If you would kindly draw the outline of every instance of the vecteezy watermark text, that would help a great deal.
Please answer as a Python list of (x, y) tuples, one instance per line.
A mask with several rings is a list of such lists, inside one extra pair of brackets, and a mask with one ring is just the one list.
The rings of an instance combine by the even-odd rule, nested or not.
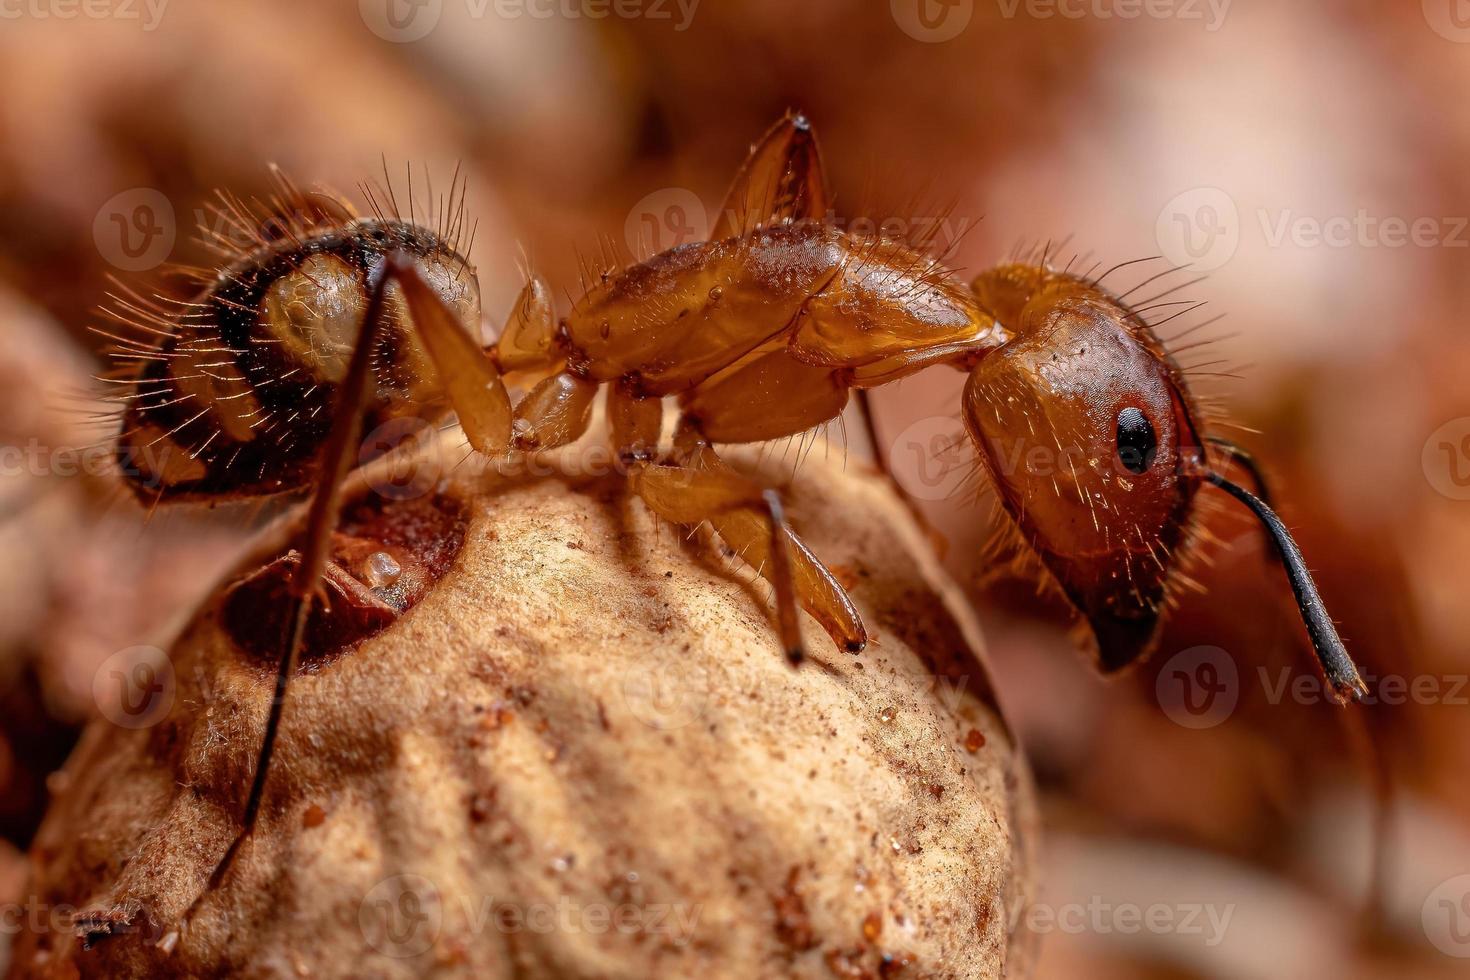
[[(449, 0), (464, 4), (466, 17), (474, 21), (492, 17), (502, 20), (604, 20), (611, 19), (668, 22), (677, 33), (687, 31), (692, 24), (701, 0)], [(424, 39), (437, 27), (443, 14), (446, 0), (359, 0), (359, 11), (364, 24), (379, 37), (392, 43), (410, 43)]]
[(1060, 19), (1075, 20), (1091, 19), (1103, 21), (1168, 20), (1201, 23), (1207, 32), (1217, 32), (1223, 25), (1234, 0), (996, 0), (1003, 17), (1010, 20), (1020, 16), (1038, 20)]
[(169, 0), (0, 0), (0, 20), (19, 20), (23, 19), (68, 21), (77, 19), (139, 21), (143, 30), (149, 32), (156, 30), (162, 20)]

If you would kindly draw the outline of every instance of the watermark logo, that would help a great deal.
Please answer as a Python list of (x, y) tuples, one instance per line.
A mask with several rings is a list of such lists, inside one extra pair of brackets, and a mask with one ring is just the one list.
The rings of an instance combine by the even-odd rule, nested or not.
[(1470, 43), (1470, 0), (1421, 0), (1424, 17), (1431, 28), (1442, 37), (1456, 43)]
[(385, 499), (399, 501), (421, 498), (435, 489), (443, 475), (443, 462), (438, 453), (421, 451), (432, 441), (436, 429), (421, 418), (403, 417), (391, 420), (379, 426), (366, 436), (360, 446), (358, 463), (364, 466), (378, 462), (369, 472), (368, 486)]
[(1184, 192), (1171, 199), (1160, 212), (1156, 224), (1156, 240), (1163, 256), (1175, 265), (1186, 266), (1195, 271), (1209, 271), (1220, 268), (1233, 257), (1240, 243), (1241, 229), (1238, 207), (1232, 197), (1219, 188), (1203, 187)]
[(121, 192), (104, 203), (94, 219), (93, 230), (94, 243), (104, 259), (119, 270), (130, 272), (141, 272), (153, 270), (167, 260), (174, 246), (177, 232), (174, 209), (165, 195), (153, 188), (139, 187)]
[(1424, 474), (1435, 491), (1452, 500), (1470, 500), (1470, 417), (1461, 417), (1442, 424), (1424, 444), (1421, 459)]
[(424, 39), (438, 24), (443, 11), (443, 0), (359, 0), (359, 12), (364, 23), (373, 33), (384, 40), (394, 43), (410, 43)]
[(359, 907), (359, 924), (362, 935), (369, 945), (385, 955), (396, 958), (406, 958), (419, 955), (431, 949), (439, 938), (443, 921), (442, 901), (437, 888), (428, 878), (414, 874), (401, 874), (381, 881), (370, 890)]
[(625, 675), (622, 687), (625, 702), (634, 716), (651, 728), (669, 730), (683, 727), (696, 721), (704, 714), (711, 696), (711, 681), (705, 669), (684, 658), (672, 658), (650, 654)]
[(1184, 650), (1170, 658), (1162, 667), (1156, 679), (1155, 691), (1158, 702), (1167, 717), (1182, 727), (1198, 730), (1213, 728), (1228, 719), (1238, 704), (1241, 688), (1238, 669), (1234, 660), (1224, 649), (1212, 646), (1199, 646)]
[(1470, 874), (1449, 878), (1432, 891), (1426, 899), (1421, 910), (1422, 925), (1426, 936), (1435, 947), (1446, 955), (1457, 958), (1470, 958)]
[(892, 17), (901, 30), (915, 40), (925, 43), (943, 43), (954, 39), (966, 30), (973, 18), (975, 10), (974, 0), (889, 0)]
[(1177, 195), (1161, 209), (1156, 226), (1156, 238), (1162, 254), (1176, 264), (1200, 271), (1216, 270), (1234, 257), (1246, 232), (1254, 235), (1258, 225), (1260, 242), (1270, 249), (1384, 249), (1423, 248), (1470, 249), (1470, 216), (1434, 215), (1407, 216), (1377, 214), (1362, 206), (1351, 212), (1320, 214), (1301, 213), (1292, 208), (1264, 207), (1255, 209), (1249, 221), (1240, 211), (1233, 197), (1219, 188), (1201, 186)]
[(971, 472), (961, 448), (967, 438), (958, 419), (951, 416), (931, 416), (916, 421), (894, 438), (888, 450), (888, 467), (895, 479), (909, 496), (917, 500), (934, 501), (948, 499), (958, 493)]
[(149, 646), (134, 646), (116, 652), (102, 663), (93, 678), (93, 696), (101, 714), (116, 725), (131, 729), (140, 729), (152, 726), (166, 717), (174, 702), (176, 691), (176, 681), (171, 661), (160, 648)]
[(670, 187), (655, 191), (645, 196), (632, 207), (625, 222), (625, 241), (631, 254), (640, 256), (659, 253), (684, 244), (707, 240), (711, 228), (705, 205), (694, 192), (686, 188)]

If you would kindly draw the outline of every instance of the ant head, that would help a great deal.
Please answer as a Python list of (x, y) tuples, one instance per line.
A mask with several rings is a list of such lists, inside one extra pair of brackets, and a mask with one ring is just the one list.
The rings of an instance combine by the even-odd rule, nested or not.
[(975, 293), (1012, 339), (979, 361), (964, 391), (964, 421), (1010, 518), (1090, 628), (1102, 668), (1112, 671), (1136, 661), (1152, 648), (1175, 555), (1182, 543), (1204, 464), (1204, 452), (1189, 403), (1177, 371), (1145, 326), (1125, 307), (1093, 284), (1036, 266), (1001, 266), (974, 282)]

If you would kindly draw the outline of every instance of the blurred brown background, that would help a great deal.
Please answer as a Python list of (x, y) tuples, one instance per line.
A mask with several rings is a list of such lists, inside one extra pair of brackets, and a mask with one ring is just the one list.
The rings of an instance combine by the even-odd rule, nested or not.
[[(201, 513), (143, 515), (101, 472), (106, 428), (90, 422), (99, 339), (86, 333), (111, 275), (144, 284), (163, 261), (205, 262), (192, 230), (214, 187), (263, 195), (272, 161), (302, 181), (351, 190), (387, 165), (398, 181), (407, 162), (445, 190), (457, 162), (467, 172), (486, 315), (497, 325), (530, 262), (564, 298), (576, 293), (580, 259), (613, 247), (642, 251), (700, 237), (748, 143), (789, 106), (817, 122), (841, 213), (934, 235), (952, 264), (971, 274), (1025, 244), (1112, 263), (1156, 254), (1210, 274), (1179, 297), (1210, 301), (1189, 323), (1228, 316), (1190, 339), (1224, 337), (1186, 358), (1240, 426), (1226, 431), (1262, 457), (1350, 648), (1385, 692), (1365, 714), (1398, 783), (1397, 834), (1383, 914), (1368, 928), (1355, 919), (1368, 865), (1368, 794), (1338, 717), (1320, 698), (1289, 592), (1248, 522), (1227, 513), (1210, 522), (1223, 542), (1153, 665), (1105, 682), (1076, 654), (1057, 611), (982, 566), (990, 509), (948, 470), (961, 376), (944, 371), (877, 393), (882, 450), (944, 540), (948, 562), (982, 609), (1001, 693), (1032, 755), (1047, 814), (1046, 882), (1035, 928), (1044, 978), (1452, 977), (1470, 962), (1470, 622), (1465, 601), (1470, 530), (1470, 353), (1464, 317), (1470, 295), (1470, 7), (1461, 0), (1287, 4), (1258, 0), (620, 0), (366, 0), (343, 3), (25, 0), (0, 6), (0, 481), (5, 561), (0, 602), (0, 898), (5, 928), (23, 901), (23, 851), (77, 727), (114, 697), (108, 659), (133, 646), (159, 642), (243, 537), (244, 520)], [(1118, 274), (1124, 288), (1166, 267), (1163, 260)]]

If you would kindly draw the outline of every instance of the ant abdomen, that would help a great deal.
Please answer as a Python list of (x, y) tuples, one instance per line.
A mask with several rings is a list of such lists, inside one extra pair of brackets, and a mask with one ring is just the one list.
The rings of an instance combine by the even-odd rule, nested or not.
[[(143, 364), (128, 394), (117, 455), (125, 478), (141, 496), (185, 499), (257, 496), (300, 489), (315, 479), (318, 454), (331, 426), (332, 409), (360, 331), (374, 271), (390, 253), (412, 256), (424, 279), (472, 335), (478, 337), (480, 308), (477, 280), (470, 264), (435, 233), (400, 220), (375, 218), (342, 223), (306, 236), (287, 238), (246, 255), (220, 272), (193, 301), (168, 305), (166, 299), (128, 309), (138, 327), (162, 338), (155, 347), (125, 346), (117, 356)], [(387, 323), (374, 354), (373, 385), (363, 418), (367, 427), (408, 411), (420, 416), (445, 413), (434, 370), (410, 326), (399, 287), (389, 284), (385, 298)]]

